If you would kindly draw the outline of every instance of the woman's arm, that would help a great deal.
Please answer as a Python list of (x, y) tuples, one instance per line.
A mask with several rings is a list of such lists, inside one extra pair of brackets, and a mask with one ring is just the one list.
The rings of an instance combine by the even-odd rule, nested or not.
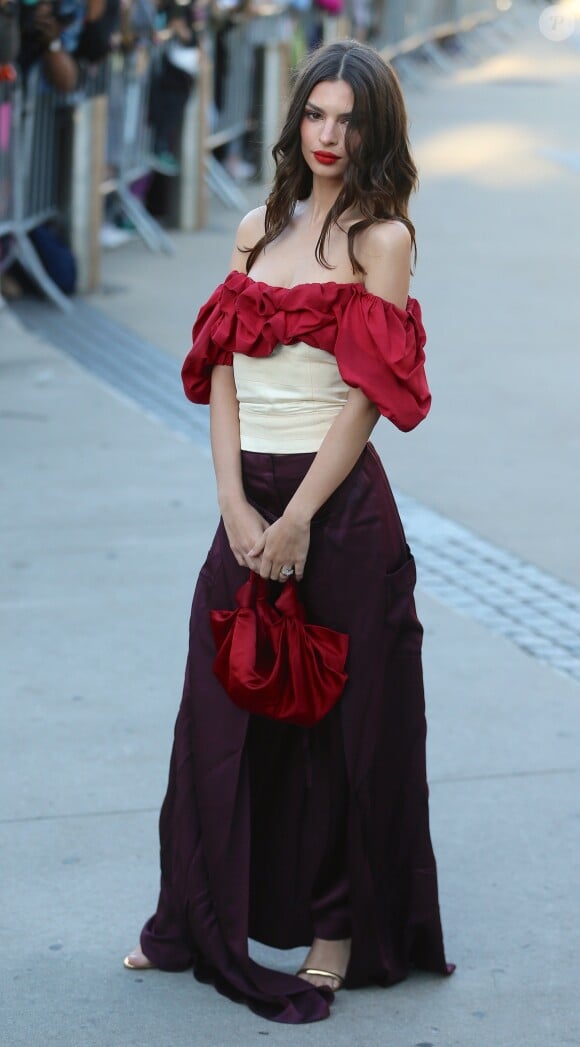
[(242, 478), (238, 405), (232, 367), (218, 365), (213, 368), (210, 402), (210, 431), (213, 460), (216, 477), (218, 501), (229, 543), (238, 564), (257, 570), (260, 565), (260, 556), (250, 556), (249, 551), (268, 526), (267, 522), (246, 500)]
[[(231, 549), (238, 563), (257, 571), (260, 566), (260, 556), (250, 556), (249, 551), (268, 526), (267, 522), (247, 501), (243, 488), (239, 420), (239, 409), (232, 367), (218, 365), (213, 367), (210, 401), (210, 431), (213, 461), (216, 478), (218, 502)], [(240, 249), (248, 241), (251, 245), (263, 234), (264, 208), (258, 208), (243, 218), (238, 229), (230, 262), (230, 271), (245, 271), (245, 255)]]
[[(379, 411), (359, 389), (352, 389), (343, 408), (332, 424), (311, 466), (280, 519), (266, 529), (249, 553), (250, 557), (261, 555), (260, 575), (279, 580), (281, 566), (293, 564), (298, 581), (303, 577), (310, 539), (310, 524), (312, 517), (349, 474), (363, 450), (379, 417)], [(409, 285), (411, 239), (405, 226), (399, 222), (379, 224), (368, 229), (358, 246), (359, 256), (366, 270), (365, 287), (370, 291), (404, 308), (407, 301)]]
[(229, 366), (215, 365), (212, 371), (210, 405), (210, 435), (214, 468), (216, 476), (218, 503), (221, 509), (229, 503), (240, 501), (244, 496), (241, 468), (240, 438), (238, 404), (233, 375), (233, 368)]
[[(248, 502), (245, 496), (242, 474), (239, 417), (239, 409), (232, 366), (217, 365), (212, 368), (210, 399), (210, 434), (219, 506), (230, 546), (239, 565), (258, 571), (261, 557), (249, 555), (249, 551), (267, 527), (267, 522)], [(238, 229), (230, 262), (230, 271), (243, 271), (246, 255), (239, 249), (249, 241), (251, 246), (263, 233), (263, 208), (249, 213), (242, 221)]]

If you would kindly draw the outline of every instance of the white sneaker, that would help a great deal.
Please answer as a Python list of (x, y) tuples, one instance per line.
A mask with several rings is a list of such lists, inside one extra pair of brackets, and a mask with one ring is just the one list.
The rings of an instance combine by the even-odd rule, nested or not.
[(99, 235), (99, 240), (100, 244), (103, 249), (114, 249), (132, 240), (134, 234), (127, 230), (120, 228), (111, 223), (106, 222), (101, 227)]

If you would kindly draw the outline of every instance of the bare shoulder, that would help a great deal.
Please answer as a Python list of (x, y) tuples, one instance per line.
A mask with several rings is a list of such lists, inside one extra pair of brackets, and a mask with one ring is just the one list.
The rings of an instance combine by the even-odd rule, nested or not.
[(393, 303), (401, 308), (405, 308), (409, 292), (412, 242), (411, 233), (400, 219), (374, 223), (360, 234), (357, 255), (366, 272), (364, 283), (367, 290)]
[[(256, 237), (258, 240), (264, 233), (264, 228), (266, 209), (266, 205), (262, 205), (247, 213), (240, 222), (236, 236), (236, 241), (245, 238)], [(253, 244), (248, 244), (244, 243), (240, 246), (253, 246)]]
[(264, 234), (265, 228), (265, 219), (266, 207), (263, 205), (247, 213), (241, 221), (236, 233), (231, 261), (230, 270), (245, 272), (247, 253), (247, 249), (251, 249)]
[(385, 261), (391, 259), (396, 262), (399, 260), (410, 263), (411, 236), (405, 224), (397, 219), (386, 222), (375, 222), (360, 233), (360, 251), (371, 265), (374, 259)]

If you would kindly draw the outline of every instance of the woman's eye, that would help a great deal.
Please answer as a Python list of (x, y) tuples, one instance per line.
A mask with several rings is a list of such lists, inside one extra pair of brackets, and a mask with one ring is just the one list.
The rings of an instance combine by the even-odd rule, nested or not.
[(305, 114), (306, 118), (310, 120), (314, 120), (319, 119), (320, 115), (320, 114), (311, 110), (306, 110)]

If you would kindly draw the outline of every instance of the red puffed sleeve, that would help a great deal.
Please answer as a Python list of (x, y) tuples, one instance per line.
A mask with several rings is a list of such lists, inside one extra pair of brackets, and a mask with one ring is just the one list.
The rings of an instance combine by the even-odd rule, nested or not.
[(361, 389), (370, 401), (402, 431), (410, 431), (425, 418), (430, 408), (431, 398), (424, 369), (426, 334), (422, 324), (421, 310), (418, 300), (408, 297), (406, 310), (366, 291), (362, 285), (357, 285), (357, 292), (346, 305), (338, 326), (335, 355), (341, 376), (347, 384)]
[(192, 329), (192, 347), (185, 360), (182, 369), (182, 380), (186, 395), (192, 402), (204, 404), (209, 403), (211, 387), (211, 371), (215, 364), (232, 365), (232, 352), (225, 349), (220, 345), (221, 340), (220, 333), (223, 326), (224, 312), (230, 308), (230, 302), (224, 302), (225, 286), (221, 283), (201, 308)]

